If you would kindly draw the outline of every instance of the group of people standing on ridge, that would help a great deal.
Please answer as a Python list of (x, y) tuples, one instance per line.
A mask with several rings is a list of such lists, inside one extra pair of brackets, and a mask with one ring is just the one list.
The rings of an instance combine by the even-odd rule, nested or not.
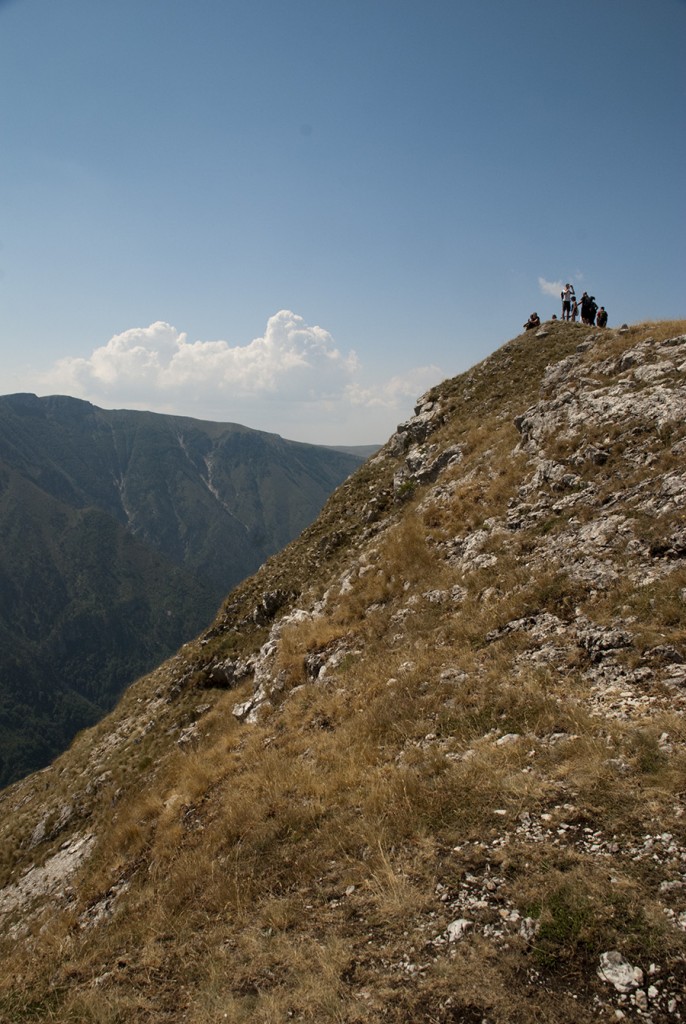
[(608, 315), (604, 307), (598, 307), (594, 296), (590, 296), (584, 290), (579, 304), (577, 301), (574, 288), (571, 284), (567, 283), (561, 291), (562, 309), (562, 320), (575, 322), (580, 312), (581, 323), (592, 326), (596, 325), (600, 327), (607, 326)]
[[(561, 292), (562, 308), (562, 321), (576, 322), (579, 316), (582, 323), (591, 326), (597, 326), (603, 328), (607, 326), (608, 316), (607, 312), (603, 306), (598, 307), (594, 296), (589, 296), (585, 290), (578, 302), (573, 286), (567, 282)], [(539, 315), (534, 311), (524, 325), (525, 331), (541, 326)], [(557, 316), (553, 315), (552, 319), (557, 321)]]

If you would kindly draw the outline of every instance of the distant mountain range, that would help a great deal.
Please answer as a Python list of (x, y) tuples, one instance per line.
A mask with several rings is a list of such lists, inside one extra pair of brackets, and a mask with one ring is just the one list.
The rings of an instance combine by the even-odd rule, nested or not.
[(314, 519), (329, 494), (360, 464), (362, 454), (299, 443), (230, 423), (216, 423), (146, 412), (101, 409), (72, 397), (17, 394), (0, 397), (0, 785), (48, 763), (80, 729), (95, 722), (128, 684), (205, 627), (228, 591), (294, 538)]

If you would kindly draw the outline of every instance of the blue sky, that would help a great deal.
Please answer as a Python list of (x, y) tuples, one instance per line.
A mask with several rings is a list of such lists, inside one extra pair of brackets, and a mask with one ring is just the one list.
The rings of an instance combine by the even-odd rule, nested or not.
[(80, 0), (0, 0), (0, 345), (0, 392), (67, 393), (106, 407), (142, 408), (244, 424), (317, 444), (383, 443), (426, 388), (470, 367), (519, 332), (530, 311), (559, 315), (558, 284), (570, 280), (607, 307), (611, 324), (686, 315), (684, 165), (686, 2), (676, 0), (581, 0), (572, 6), (549, 0)]

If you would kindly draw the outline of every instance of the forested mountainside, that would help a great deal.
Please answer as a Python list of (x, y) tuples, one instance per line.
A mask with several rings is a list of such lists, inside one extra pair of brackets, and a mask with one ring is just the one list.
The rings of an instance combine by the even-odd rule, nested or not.
[(361, 459), (327, 448), (297, 443), (237, 425), (125, 410), (107, 411), (73, 398), (20, 394), (0, 397), (0, 786), (46, 764), (66, 747), (78, 729), (96, 722), (132, 680), (153, 667), (210, 623), (227, 591), (297, 535), (314, 518), (333, 489), (360, 464)]
[(310, 527), (229, 594), (209, 629), (127, 690), (116, 708), (49, 767), (0, 793), (0, 1019), (13, 1021), (275, 1024), (287, 1020), (339, 1024), (593, 1024), (623, 1020), (671, 1024), (686, 1019), (686, 458), (686, 321), (642, 324), (618, 331), (554, 322), (514, 339), (471, 370), (430, 390), (385, 446), (337, 489)]

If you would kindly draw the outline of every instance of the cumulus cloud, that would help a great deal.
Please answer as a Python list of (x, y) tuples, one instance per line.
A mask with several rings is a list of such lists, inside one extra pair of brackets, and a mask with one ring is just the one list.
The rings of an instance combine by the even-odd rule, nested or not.
[(355, 351), (343, 352), (326, 329), (307, 324), (302, 317), (289, 310), (281, 310), (268, 320), (264, 334), (246, 344), (232, 344), (224, 340), (194, 341), (165, 321), (125, 330), (84, 357), (62, 357), (41, 380), (41, 393), (63, 393), (86, 399), (97, 405), (145, 409), (220, 421), (234, 420), (253, 427), (321, 443), (368, 443), (386, 440), (398, 417), (407, 417), (417, 396), (441, 379), (441, 370), (433, 366), (420, 367), (376, 384), (365, 379)]
[(342, 354), (328, 332), (317, 326), (308, 326), (301, 317), (288, 310), (282, 310), (269, 319), (264, 335), (245, 345), (232, 345), (226, 341), (189, 341), (188, 336), (167, 323), (159, 321), (145, 328), (133, 328), (115, 336), (85, 358), (69, 357), (61, 359), (50, 374), (51, 379), (71, 392), (110, 398), (157, 391), (168, 398), (199, 388), (227, 392), (236, 398), (284, 391), (294, 397), (316, 392), (339, 391), (358, 366), (355, 353)]

